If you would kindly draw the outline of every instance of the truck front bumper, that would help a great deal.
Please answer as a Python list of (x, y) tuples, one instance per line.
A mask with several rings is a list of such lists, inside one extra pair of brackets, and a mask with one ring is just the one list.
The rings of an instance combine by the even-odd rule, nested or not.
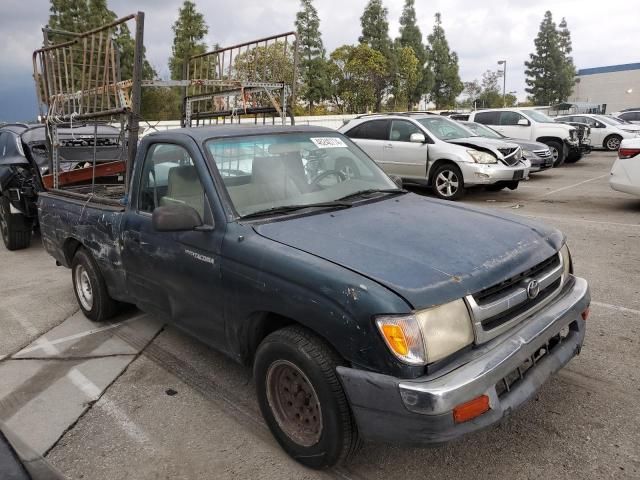
[(459, 163), (463, 176), (465, 186), (484, 185), (491, 185), (500, 182), (506, 182), (519, 181), (528, 178), (531, 166), (530, 162), (524, 161), (514, 166), (508, 166), (499, 162), (495, 164)]
[[(337, 370), (348, 397), (362, 438), (369, 441), (380, 441), (419, 445), (443, 443), (496, 423), (534, 396), (547, 379), (570, 361), (579, 352), (584, 340), (586, 322), (581, 316), (590, 305), (590, 295), (587, 282), (580, 278), (574, 278), (554, 302), (503, 335), (467, 354), (470, 360), (461, 366), (443, 374), (438, 373), (411, 380), (404, 380), (393, 377), (340, 366)], [(463, 423), (455, 423), (453, 416), (454, 408), (481, 395), (488, 395), (490, 409), (474, 419)], [(529, 361), (526, 371), (520, 373)], [(538, 357), (531, 366), (532, 359)], [(505, 389), (505, 383), (511, 387)]]

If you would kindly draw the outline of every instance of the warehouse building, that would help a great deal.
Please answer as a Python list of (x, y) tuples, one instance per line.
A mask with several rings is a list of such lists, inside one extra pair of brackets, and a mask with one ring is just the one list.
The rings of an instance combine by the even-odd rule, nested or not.
[(640, 63), (617, 65), (584, 69), (578, 70), (574, 90), (568, 101), (573, 102), (579, 102), (606, 105), (606, 113), (611, 113), (627, 108), (640, 107)]

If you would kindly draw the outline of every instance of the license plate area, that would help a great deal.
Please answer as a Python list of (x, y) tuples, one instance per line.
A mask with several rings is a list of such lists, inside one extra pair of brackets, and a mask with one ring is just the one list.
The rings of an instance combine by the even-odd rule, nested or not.
[(513, 180), (519, 180), (523, 179), (524, 174), (524, 170), (518, 170), (514, 172), (513, 176)]

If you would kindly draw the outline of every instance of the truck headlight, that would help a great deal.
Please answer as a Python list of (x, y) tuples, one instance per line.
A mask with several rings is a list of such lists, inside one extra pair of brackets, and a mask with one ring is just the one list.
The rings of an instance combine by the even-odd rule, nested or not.
[(460, 299), (452, 302), (428, 309), (417, 311), (412, 314), (397, 316), (378, 316), (375, 321), (385, 342), (391, 351), (400, 361), (412, 365), (425, 365), (442, 359), (471, 344), (474, 339), (473, 326), (464, 300)]
[(472, 158), (476, 163), (483, 164), (493, 164), (497, 163), (497, 158), (490, 154), (485, 152), (474, 150), (467, 150), (467, 152)]
[(560, 253), (562, 260), (563, 264), (562, 285), (566, 282), (570, 274), (573, 273), (572, 262), (570, 252), (568, 247), (565, 243), (560, 251)]

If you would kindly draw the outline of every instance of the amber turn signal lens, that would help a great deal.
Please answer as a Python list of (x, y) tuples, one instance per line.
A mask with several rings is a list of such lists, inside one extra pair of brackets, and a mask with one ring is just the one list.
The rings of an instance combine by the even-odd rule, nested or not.
[(590, 314), (590, 307), (587, 307), (582, 313), (581, 315), (583, 320), (587, 320)]
[(387, 324), (382, 326), (382, 332), (387, 341), (389, 345), (397, 354), (401, 355), (405, 355), (409, 352), (409, 348), (403, 331), (400, 326), (391, 324)]
[(481, 415), (490, 409), (489, 398), (487, 395), (482, 395), (470, 401), (455, 407), (453, 411), (453, 415), (455, 423), (462, 423), (473, 419)]

